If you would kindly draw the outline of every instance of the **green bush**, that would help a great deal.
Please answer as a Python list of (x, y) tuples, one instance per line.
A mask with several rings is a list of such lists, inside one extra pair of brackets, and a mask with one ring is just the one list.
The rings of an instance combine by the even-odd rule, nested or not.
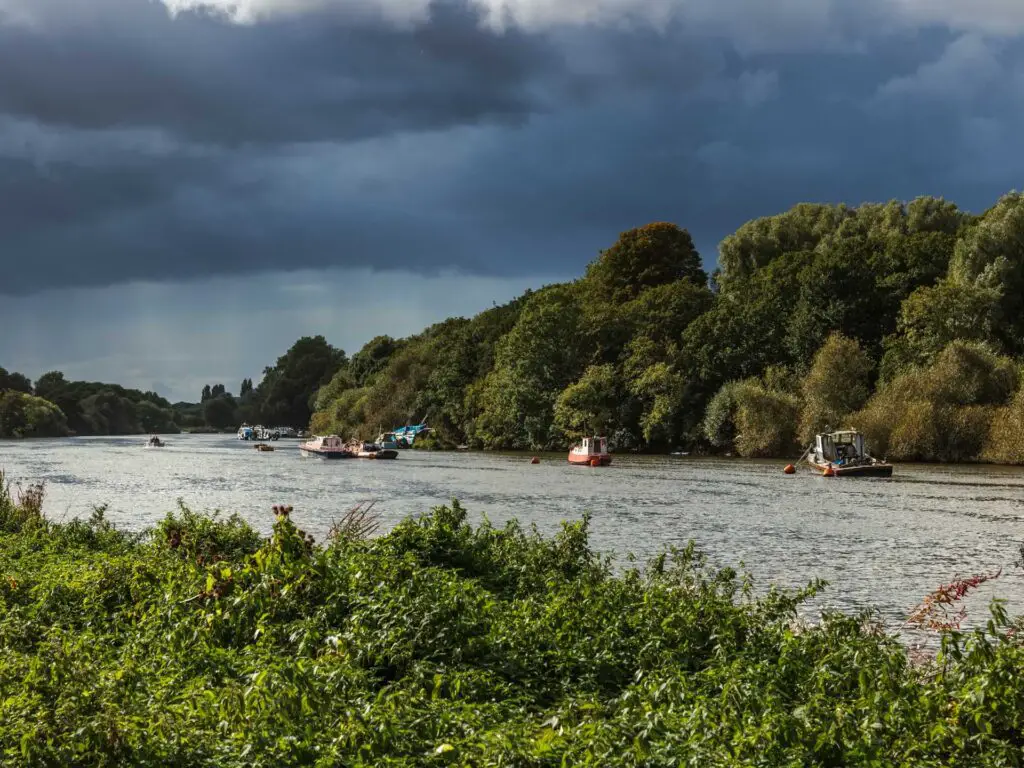
[(873, 367), (871, 360), (857, 342), (836, 333), (831, 335), (815, 356), (812, 366), (802, 385), (802, 408), (799, 433), (800, 442), (806, 445), (812, 441), (814, 436), (826, 428), (843, 429), (843, 421), (853, 413), (863, 407), (870, 394), (869, 378)]
[(770, 388), (756, 379), (725, 384), (709, 405), (703, 426), (705, 436), (715, 446), (721, 448), (731, 447), (744, 457), (751, 458), (790, 455), (796, 447), (796, 432), (799, 416), (799, 400), (794, 394)]
[(912, 368), (880, 388), (863, 409), (850, 420), (864, 432), (870, 447), (875, 453), (895, 460), (950, 461), (968, 461), (980, 459), (985, 451), (994, 419), (1012, 396), (1020, 378), (1017, 366), (1007, 358), (996, 355), (983, 345), (955, 341), (945, 348), (927, 368)]
[(0, 437), (26, 438), (31, 437), (59, 437), (68, 435), (67, 420), (63, 412), (54, 404), (44, 399), (12, 390), (0, 391)]
[[(43, 520), (32, 497), (18, 501), (4, 491), (0, 500), (0, 691), (0, 763), (7, 765), (184, 766), (679, 766), (1021, 766), (1024, 650), (998, 604), (987, 627), (973, 632), (943, 629), (941, 656), (918, 663), (868, 615), (825, 614), (816, 626), (795, 622), (797, 608), (824, 585), (754, 596), (750, 583), (730, 569), (714, 570), (693, 547), (663, 553), (644, 568), (614, 569), (588, 545), (588, 519), (567, 525), (550, 540), (518, 526), (470, 525), (457, 502), (401, 524), (377, 540), (340, 535), (323, 548), (297, 528), (291, 507), (276, 507), (272, 535), (263, 539), (238, 519), (203, 518), (182, 508), (145, 537), (120, 535), (97, 513), (90, 522), (55, 525)], [(936, 593), (932, 603), (946, 602), (971, 584), (957, 581)]]
[(1024, 389), (1020, 389), (1009, 405), (997, 410), (991, 421), (991, 427), (985, 445), (983, 456), (987, 461), (1009, 464), (1024, 464), (1024, 403)]

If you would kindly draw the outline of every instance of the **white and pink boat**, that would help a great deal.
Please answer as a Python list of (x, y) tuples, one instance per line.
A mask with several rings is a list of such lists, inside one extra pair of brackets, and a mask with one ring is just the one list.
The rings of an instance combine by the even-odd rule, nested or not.
[(300, 452), (303, 457), (318, 457), (328, 459), (352, 458), (353, 454), (346, 447), (340, 437), (333, 435), (328, 436), (316, 436), (309, 440), (300, 444)]
[(597, 467), (611, 465), (612, 457), (607, 448), (607, 437), (594, 437), (582, 438), (581, 443), (571, 448), (567, 459), (571, 464)]

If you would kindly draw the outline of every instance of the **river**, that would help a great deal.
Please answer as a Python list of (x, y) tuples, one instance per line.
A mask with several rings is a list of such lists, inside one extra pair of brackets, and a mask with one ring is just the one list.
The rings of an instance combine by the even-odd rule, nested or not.
[(981, 466), (898, 465), (892, 479), (825, 479), (802, 468), (794, 477), (782, 473), (783, 463), (706, 458), (616, 456), (613, 467), (596, 469), (569, 466), (562, 455), (543, 456), (540, 465), (531, 465), (528, 455), (404, 452), (396, 462), (302, 460), (295, 441), (280, 440), (274, 453), (261, 453), (231, 436), (170, 436), (164, 449), (145, 449), (145, 438), (81, 438), (59, 441), (0, 442), (0, 467), (11, 482), (45, 482), (47, 516), (56, 520), (88, 515), (93, 506), (107, 504), (109, 520), (136, 530), (154, 524), (181, 500), (194, 509), (237, 512), (263, 531), (270, 530), (273, 503), (292, 504), (296, 522), (319, 538), (344, 511), (358, 502), (374, 500), (384, 529), (402, 519), (458, 497), (476, 522), (484, 515), (498, 525), (513, 517), (551, 534), (565, 520), (592, 513), (592, 544), (600, 550), (620, 557), (628, 552), (644, 557), (693, 539), (718, 565), (744, 566), (760, 585), (801, 586), (817, 576), (831, 582), (821, 604), (849, 610), (873, 606), (891, 623), (898, 622), (923, 596), (952, 577), (1003, 569), (1003, 575), (970, 603), (970, 620), (987, 619), (986, 601), (994, 595), (1004, 598), (1011, 613), (1024, 613), (1024, 571), (1013, 565), (1024, 537), (1024, 469)]

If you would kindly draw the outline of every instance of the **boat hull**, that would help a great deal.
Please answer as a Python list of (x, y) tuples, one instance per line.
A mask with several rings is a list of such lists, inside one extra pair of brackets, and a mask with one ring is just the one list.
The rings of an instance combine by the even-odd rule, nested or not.
[[(874, 464), (846, 467), (832, 465), (832, 470), (835, 477), (880, 477), (887, 478), (892, 476), (894, 467), (890, 464), (880, 462)], [(819, 464), (815, 462), (811, 462), (811, 466), (820, 471), (823, 472), (828, 468), (828, 464)]]
[(609, 466), (612, 462), (612, 457), (608, 454), (597, 454), (591, 455), (570, 453), (568, 457), (568, 463), (579, 466)]
[(303, 457), (312, 458), (335, 459), (344, 459), (353, 457), (351, 453), (347, 451), (329, 450), (321, 450), (301, 448), (300, 453)]
[(383, 449), (379, 451), (369, 452), (361, 451), (355, 455), (357, 458), (374, 460), (392, 460), (398, 458), (398, 451), (393, 449)]

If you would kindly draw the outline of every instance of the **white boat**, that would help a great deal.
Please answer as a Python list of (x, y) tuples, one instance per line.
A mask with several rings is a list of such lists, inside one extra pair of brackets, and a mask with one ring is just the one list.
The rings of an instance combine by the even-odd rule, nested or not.
[(887, 462), (876, 459), (867, 452), (863, 435), (855, 430), (849, 429), (840, 431), (816, 435), (814, 444), (807, 450), (807, 461), (811, 466), (825, 474), (830, 474), (837, 477), (891, 477), (894, 467)]
[(330, 459), (353, 458), (353, 453), (347, 449), (340, 437), (333, 435), (328, 436), (315, 436), (310, 440), (300, 444), (300, 455), (304, 457), (316, 457)]
[(255, 432), (254, 428), (244, 423), (239, 429), (237, 433), (237, 437), (239, 440), (250, 441), (255, 439)]

